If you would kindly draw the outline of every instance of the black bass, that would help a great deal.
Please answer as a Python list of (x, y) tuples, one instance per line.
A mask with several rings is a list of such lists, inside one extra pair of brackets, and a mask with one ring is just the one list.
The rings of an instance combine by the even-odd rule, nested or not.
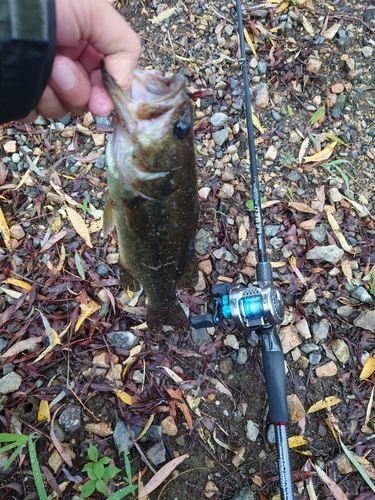
[[(135, 70), (130, 90), (125, 94), (102, 66), (103, 77), (106, 87), (114, 103), (117, 114), (117, 121), (112, 141), (107, 144), (106, 157), (108, 190), (113, 204), (115, 221), (119, 240), (121, 283), (124, 288), (134, 288), (138, 283), (142, 285), (148, 299), (147, 322), (150, 332), (159, 333), (165, 324), (177, 330), (188, 330), (189, 322), (176, 297), (176, 288), (194, 285), (197, 275), (197, 267), (194, 246), (198, 210), (197, 191), (197, 180), (192, 111), (183, 76), (178, 74), (168, 77), (158, 70), (145, 71)], [(110, 226), (106, 209), (104, 226)]]

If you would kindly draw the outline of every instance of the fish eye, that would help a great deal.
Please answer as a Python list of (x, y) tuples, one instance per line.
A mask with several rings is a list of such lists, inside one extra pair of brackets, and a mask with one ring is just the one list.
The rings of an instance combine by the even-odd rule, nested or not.
[(184, 139), (189, 135), (190, 131), (190, 123), (186, 121), (183, 120), (176, 123), (174, 130), (175, 136), (179, 139)]

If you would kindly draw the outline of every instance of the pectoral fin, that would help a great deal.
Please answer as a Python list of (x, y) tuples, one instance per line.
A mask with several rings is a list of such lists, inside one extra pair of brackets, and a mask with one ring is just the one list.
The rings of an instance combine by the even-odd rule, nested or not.
[(115, 214), (113, 202), (109, 193), (108, 191), (107, 193), (107, 198), (103, 214), (103, 229), (104, 237), (106, 237), (113, 229), (115, 225)]

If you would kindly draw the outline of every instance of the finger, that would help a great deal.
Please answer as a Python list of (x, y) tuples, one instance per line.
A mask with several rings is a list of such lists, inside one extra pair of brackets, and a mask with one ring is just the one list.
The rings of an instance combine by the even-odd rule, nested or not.
[(43, 93), (36, 110), (40, 115), (50, 118), (57, 119), (62, 117), (66, 115), (68, 111), (62, 104), (54, 91), (54, 89), (48, 84)]
[(38, 118), (39, 114), (34, 108), (25, 118), (23, 118), (18, 120), (19, 122), (24, 123), (29, 123), (34, 121)]
[(80, 40), (84, 39), (100, 53), (106, 56), (106, 65), (108, 70), (118, 83), (124, 89), (129, 87), (132, 73), (135, 68), (141, 49), (140, 39), (130, 26), (126, 23), (119, 13), (104, 0), (56, 0), (57, 24), (57, 45), (73, 47), (78, 44)]
[(91, 72), (90, 78), (91, 86), (92, 84), (91, 94), (88, 107), (92, 113), (98, 116), (106, 116), (114, 109), (112, 101), (107, 92), (105, 88), (100, 70), (95, 70)]
[(50, 79), (50, 84), (59, 100), (64, 106), (72, 112), (78, 114), (86, 110), (90, 98), (91, 86), (88, 76), (86, 72), (79, 62), (76, 62), (62, 55), (57, 55), (55, 58)]

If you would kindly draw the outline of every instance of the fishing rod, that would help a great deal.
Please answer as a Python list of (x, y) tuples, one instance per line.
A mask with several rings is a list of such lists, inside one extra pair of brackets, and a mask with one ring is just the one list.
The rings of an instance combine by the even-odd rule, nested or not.
[(256, 330), (260, 333), (264, 373), (269, 406), (269, 418), (275, 429), (281, 500), (294, 500), (289, 454), (287, 433), (288, 413), (284, 357), (280, 340), (277, 331), (277, 326), (282, 323), (284, 316), (284, 305), (279, 291), (272, 283), (272, 268), (267, 258), (265, 237), (261, 207), (261, 202), (251, 105), (241, 6), (240, 0), (236, 0), (237, 18), (241, 57), (239, 61), (242, 67), (250, 165), (251, 180), (253, 195), (258, 261), (256, 265), (256, 282), (247, 287), (241, 283), (232, 285), (226, 284), (212, 285), (211, 294), (217, 299), (215, 305), (215, 313), (192, 317), (191, 322), (193, 327), (198, 328), (215, 326), (224, 318), (233, 319), (238, 328), (244, 330)]

